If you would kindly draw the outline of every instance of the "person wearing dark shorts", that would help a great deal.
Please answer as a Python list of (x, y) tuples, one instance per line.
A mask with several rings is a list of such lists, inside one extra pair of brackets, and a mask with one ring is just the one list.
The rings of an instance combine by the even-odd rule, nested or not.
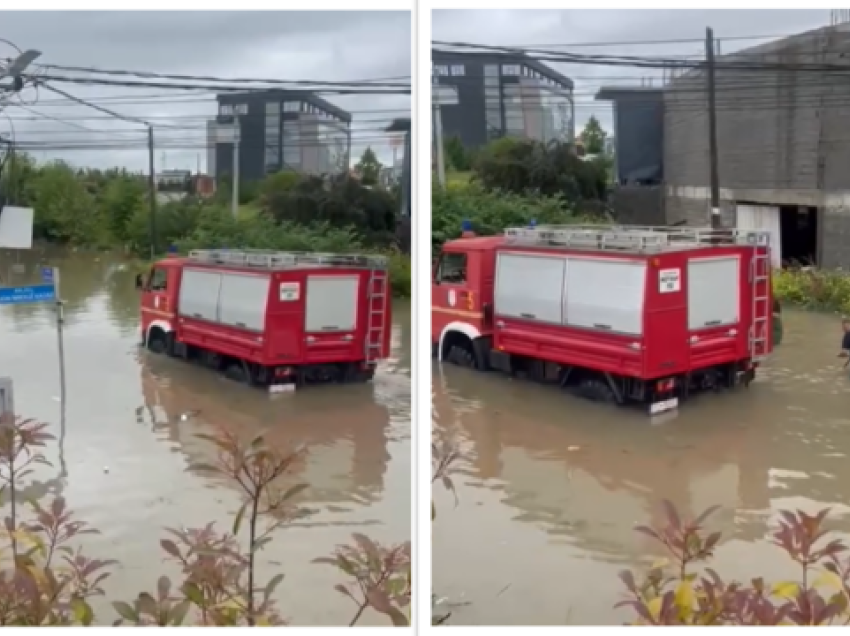
[[(842, 339), (841, 350), (837, 357), (850, 358), (850, 317), (844, 317), (842, 320), (842, 325), (843, 335)], [(845, 362), (845, 367), (848, 365)]]

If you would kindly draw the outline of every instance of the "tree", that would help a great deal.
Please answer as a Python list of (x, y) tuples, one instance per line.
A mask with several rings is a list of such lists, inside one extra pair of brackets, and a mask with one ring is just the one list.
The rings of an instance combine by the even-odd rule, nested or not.
[(458, 136), (452, 136), (444, 139), (444, 150), (448, 166), (450, 169), (461, 172), (465, 172), (472, 169), (472, 153), (466, 149)]
[(591, 116), (580, 135), (580, 139), (584, 145), (587, 154), (603, 154), (604, 152), (607, 133), (601, 126), (598, 120), (595, 116)]
[(371, 147), (367, 147), (363, 153), (360, 160), (355, 166), (360, 175), (362, 185), (377, 185), (380, 172), (382, 165), (378, 160), (376, 155)]

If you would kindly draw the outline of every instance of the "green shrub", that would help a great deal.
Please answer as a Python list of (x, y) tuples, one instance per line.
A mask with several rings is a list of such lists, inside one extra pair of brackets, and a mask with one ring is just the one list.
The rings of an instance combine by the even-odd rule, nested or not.
[(538, 195), (521, 195), (495, 191), (487, 191), (477, 183), (457, 184), (443, 190), (435, 186), (432, 192), (432, 248), (438, 250), (444, 241), (460, 237), (462, 220), (469, 220), (477, 234), (484, 235), (497, 235), (507, 227), (526, 226), (533, 220), (540, 224), (572, 224), (585, 220), (576, 215), (573, 208), (560, 197), (545, 197)]
[(839, 270), (823, 270), (812, 268), (794, 268), (773, 271), (773, 287), (776, 298), (783, 302), (809, 309), (850, 313), (850, 276), (846, 273)]

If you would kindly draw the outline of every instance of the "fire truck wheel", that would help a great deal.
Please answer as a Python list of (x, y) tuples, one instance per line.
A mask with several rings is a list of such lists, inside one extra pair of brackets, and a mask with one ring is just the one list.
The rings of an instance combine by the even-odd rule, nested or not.
[(473, 352), (469, 351), (466, 347), (455, 345), (449, 350), (448, 361), (455, 365), (472, 369), (476, 368), (475, 356)]
[(152, 352), (158, 354), (162, 354), (166, 352), (167, 346), (166, 336), (160, 331), (155, 329), (151, 331), (148, 339), (147, 348)]
[(614, 404), (617, 403), (616, 395), (607, 383), (602, 380), (592, 378), (588, 378), (581, 381), (579, 385), (579, 391), (581, 395), (593, 401), (597, 402)]

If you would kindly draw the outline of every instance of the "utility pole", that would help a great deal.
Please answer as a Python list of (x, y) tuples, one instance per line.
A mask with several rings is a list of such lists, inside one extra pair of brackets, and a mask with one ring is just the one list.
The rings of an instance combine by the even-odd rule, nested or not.
[(437, 170), (438, 182), (441, 188), (445, 189), (446, 185), (445, 160), (444, 154), (443, 131), (441, 113), (441, 105), (438, 99), (433, 104), (433, 117), (434, 141), (436, 149), (437, 161)]
[(716, 110), (715, 63), (715, 43), (712, 28), (708, 27), (706, 31), (706, 68), (708, 115), (709, 152), (711, 213), (711, 228), (716, 229), (722, 229), (722, 223), (720, 204), (717, 135)]
[(231, 205), (233, 218), (238, 220), (239, 202), (240, 176), (240, 141), (241, 133), (239, 116), (234, 116), (232, 170), (233, 174), (232, 181), (232, 198)]
[(148, 143), (149, 165), (149, 187), (150, 209), (150, 216), (149, 220), (150, 226), (151, 257), (153, 260), (156, 256), (157, 237), (156, 233), (157, 193), (156, 189), (155, 166), (155, 154), (153, 128), (152, 125), (148, 125)]

